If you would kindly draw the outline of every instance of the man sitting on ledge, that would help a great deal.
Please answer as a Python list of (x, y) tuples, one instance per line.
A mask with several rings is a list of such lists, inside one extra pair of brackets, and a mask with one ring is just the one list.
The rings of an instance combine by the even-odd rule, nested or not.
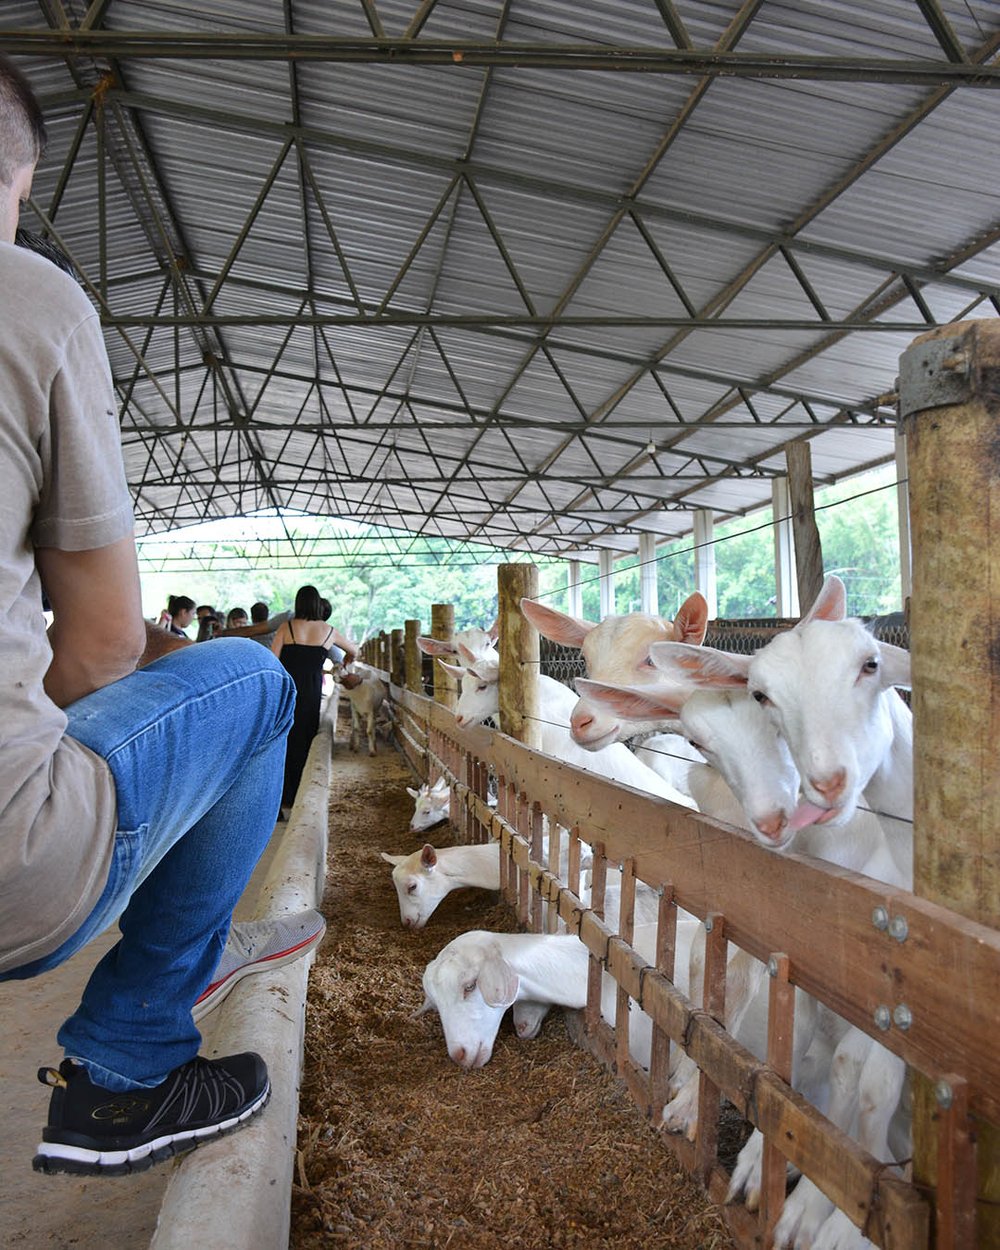
[[(3, 748), (0, 754), (0, 979), (31, 977), (57, 966), (117, 919), (122, 938), (95, 967), (76, 1011), (57, 1034), (66, 1057), (38, 1074), (52, 1089), (49, 1117), (33, 1166), (39, 1171), (113, 1175), (136, 1171), (240, 1126), (262, 1110), (270, 1091), (266, 1065), (255, 1052), (205, 1060), (191, 1009), (202, 1016), (246, 973), (300, 956), (319, 942), (324, 924), (317, 912), (229, 929), (232, 912), (275, 826), (294, 699), (292, 683), (273, 654), (249, 640), (232, 639), (201, 648), (144, 625), (130, 499), (125, 480), (114, 392), (97, 313), (76, 283), (49, 260), (14, 245), (19, 213), (45, 142), (45, 125), (25, 77), (0, 57), (0, 489), (0, 666)], [(47, 636), (42, 609), (43, 585), (55, 617)]]

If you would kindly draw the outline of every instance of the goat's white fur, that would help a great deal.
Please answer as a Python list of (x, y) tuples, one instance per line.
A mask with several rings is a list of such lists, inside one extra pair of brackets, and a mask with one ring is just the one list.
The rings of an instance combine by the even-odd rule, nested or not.
[(353, 671), (346, 671), (334, 679), (349, 701), (351, 718), (350, 748), (353, 752), (358, 750), (363, 724), (368, 743), (368, 754), (373, 757), (376, 753), (375, 717), (386, 696), (386, 687), (375, 671), (366, 667), (356, 666)]

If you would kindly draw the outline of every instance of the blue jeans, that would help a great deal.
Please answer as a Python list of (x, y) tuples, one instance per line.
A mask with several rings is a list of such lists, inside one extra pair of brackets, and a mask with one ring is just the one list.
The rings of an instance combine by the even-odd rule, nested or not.
[(178, 650), (67, 707), (68, 733), (106, 760), (115, 781), (118, 825), (109, 877), (100, 899), (80, 928), (56, 952), (7, 973), (4, 977), (25, 978), (55, 967), (118, 919), (122, 938), (95, 966), (78, 1008), (57, 1034), (66, 1054), (80, 1060), (96, 1083), (118, 1091), (153, 1086), (197, 1054), (201, 1037), (191, 1018), (191, 1006), (210, 980), (222, 954), (233, 911), (274, 828), (281, 796), (286, 738), (294, 710), (295, 687), (275, 656), (250, 639), (222, 639)]

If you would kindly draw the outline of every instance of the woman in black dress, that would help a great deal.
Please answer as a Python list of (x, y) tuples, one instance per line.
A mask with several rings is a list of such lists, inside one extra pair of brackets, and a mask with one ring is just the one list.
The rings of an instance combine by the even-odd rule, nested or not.
[(288, 808), (292, 805), (313, 738), (318, 730), (322, 693), (323, 666), (332, 645), (343, 649), (348, 665), (356, 658), (358, 648), (323, 620), (323, 602), (317, 589), (311, 585), (305, 585), (296, 594), (293, 618), (281, 624), (272, 643), (272, 649), (294, 681), (297, 693), (293, 725), (288, 736), (282, 805)]

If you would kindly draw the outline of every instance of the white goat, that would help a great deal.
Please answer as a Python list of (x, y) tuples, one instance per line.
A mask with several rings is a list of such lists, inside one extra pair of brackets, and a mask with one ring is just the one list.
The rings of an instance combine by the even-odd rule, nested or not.
[(361, 734), (361, 726), (364, 725), (368, 743), (368, 755), (376, 756), (375, 716), (386, 695), (386, 687), (373, 669), (365, 668), (342, 672), (336, 680), (350, 702), (351, 723), (350, 748), (353, 752), (358, 750)]
[(415, 808), (409, 824), (409, 831), (414, 832), (422, 832), (448, 819), (450, 807), (450, 791), (445, 779), (442, 775), (433, 784), (425, 783), (418, 789), (406, 787), (408, 795), (415, 800)]
[(408, 928), (421, 929), (445, 896), (455, 889), (469, 887), (498, 890), (500, 885), (499, 842), (484, 844), (460, 845), (436, 849), (429, 844), (408, 855), (395, 855), (380, 851), (381, 858), (393, 866), (392, 879), (397, 893), (402, 924)]
[[(450, 1058), (466, 1069), (483, 1067), (490, 1059), (501, 1020), (508, 1007), (515, 1006), (514, 1024), (519, 1037), (534, 1037), (550, 1005), (579, 1009), (587, 1004), (588, 950), (575, 934), (547, 935), (494, 933), (476, 930), (464, 933), (445, 946), (423, 971), (424, 1003), (417, 1014), (436, 1008), (441, 1020)], [(648, 1068), (651, 1039), (651, 1021), (646, 1014), (630, 1003), (629, 1045), (633, 1058)], [(602, 1015), (613, 1013), (616, 993), (615, 981), (605, 974), (602, 990)], [(644, 947), (652, 947), (654, 928), (647, 926), (635, 938)]]
[[(838, 578), (828, 578), (815, 605), (794, 630), (778, 636), (753, 658), (716, 655), (713, 660), (688, 648), (673, 648), (677, 662), (715, 686), (746, 685), (789, 743), (808, 801), (774, 837), (756, 829), (759, 840), (776, 849), (786, 848), (797, 835), (796, 848), (908, 889), (912, 880), (912, 734), (910, 714), (892, 686), (909, 684), (909, 657), (905, 651), (876, 641), (857, 621), (843, 619), (846, 595)], [(858, 1029), (848, 1028), (840, 1037), (830, 1068), (829, 1117), (878, 1159), (888, 1159), (890, 1122), (899, 1105), (905, 1069), (903, 1062)], [(828, 1250), (846, 1250), (869, 1245), (851, 1222), (805, 1177), (787, 1201), (775, 1233), (776, 1246), (808, 1244)], [(755, 1164), (743, 1156), (734, 1174), (731, 1196), (753, 1176)], [(861, 795), (880, 813), (877, 819), (856, 811)], [(820, 822), (803, 829), (803, 821)]]
[(500, 934), (476, 930), (464, 933), (448, 944), (426, 967), (423, 974), (424, 1003), (418, 1015), (432, 1008), (439, 1012), (450, 1059), (467, 1069), (483, 1067), (490, 1059), (502, 1016), (516, 1002), (581, 1008), (586, 1004), (588, 951), (575, 935)]
[[(672, 641), (698, 645), (703, 642), (708, 622), (708, 604), (700, 592), (694, 592), (681, 606), (674, 620), (643, 613), (608, 616), (599, 623), (583, 621), (535, 601), (523, 599), (520, 605), (523, 615), (546, 637), (560, 644), (581, 648), (589, 678), (626, 687), (650, 682), (663, 685), (663, 675), (656, 670), (649, 657), (650, 645), (657, 642)], [(607, 708), (581, 697), (572, 710), (570, 724), (574, 741), (590, 750), (598, 750), (607, 745), (648, 730), (648, 726), (633, 725)]]
[[(597, 751), (586, 751), (574, 742), (569, 731), (569, 716), (578, 698), (567, 687), (545, 675), (539, 675), (540, 749), (545, 753), (618, 782), (668, 799), (689, 808), (693, 806), (692, 800), (641, 762), (622, 744), (616, 743)], [(499, 713), (499, 660), (492, 655), (465, 666), (448, 666), (461, 680), (461, 692), (455, 714), (459, 727), (473, 726)]]
[(423, 653), (434, 656), (451, 658), (459, 654), (459, 649), (462, 645), (475, 657), (494, 649), (499, 633), (499, 620), (495, 620), (489, 630), (471, 627), (455, 632), (449, 642), (422, 635), (417, 638), (417, 646)]

